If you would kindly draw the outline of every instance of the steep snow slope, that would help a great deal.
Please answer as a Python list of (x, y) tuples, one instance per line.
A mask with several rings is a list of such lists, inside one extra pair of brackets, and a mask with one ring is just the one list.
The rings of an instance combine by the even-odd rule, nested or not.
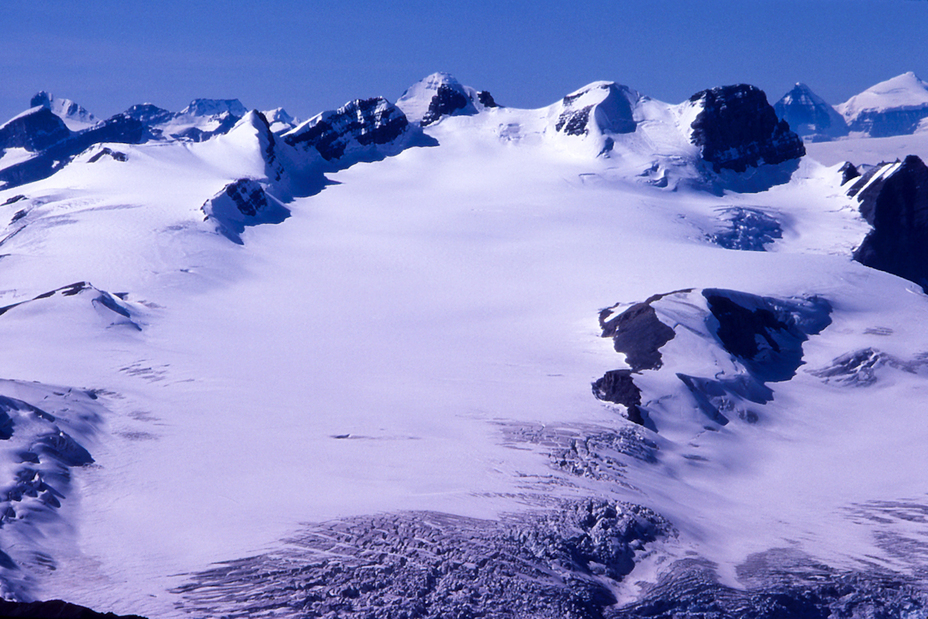
[[(18, 396), (9, 387), (29, 381), (94, 391), (93, 466), (75, 467), (60, 526), (53, 533), (15, 538), (17, 553), (49, 557), (0, 574), (15, 596), (64, 598), (96, 608), (161, 616), (287, 613), (334, 598), (367, 604), (371, 591), (349, 588), (365, 579), (349, 557), (384, 539), (385, 556), (406, 556), (419, 567), (414, 540), (465, 553), (450, 570), (474, 570), (499, 547), (519, 570), (536, 560), (531, 581), (574, 596), (579, 607), (551, 606), (563, 615), (633, 601), (684, 559), (713, 561), (724, 585), (768, 586), (776, 574), (750, 557), (779, 548), (841, 570), (887, 570), (919, 576), (925, 525), (904, 515), (925, 505), (924, 477), (912, 460), (928, 439), (921, 417), (928, 338), (919, 327), (927, 307), (918, 286), (850, 261), (869, 228), (841, 186), (841, 172), (807, 157), (784, 168), (791, 180), (753, 194), (723, 190), (735, 171), (711, 172), (690, 136), (707, 96), (672, 107), (615, 84), (595, 83), (540, 111), (495, 108), (444, 118), (423, 130), (433, 146), (390, 150), (386, 159), (329, 173), (325, 189), (290, 193), (277, 184), (289, 172), (310, 173), (322, 159), (271, 133), (253, 113), (227, 133), (204, 142), (97, 145), (49, 178), (0, 193), (2, 219), (0, 301), (11, 309), (0, 316), (0, 335), (11, 354), (0, 357), (1, 394), (37, 406), (51, 386)], [(650, 298), (655, 318), (675, 334), (660, 347), (660, 366), (637, 367), (602, 334), (600, 310), (619, 313)], [(744, 311), (796, 326), (788, 347), (777, 327), (750, 353), (723, 337), (720, 327)], [(591, 385), (607, 373), (624, 368), (639, 391), (645, 427), (629, 421), (631, 406), (597, 400)], [(574, 530), (595, 521), (628, 527), (612, 559), (597, 546), (581, 559), (570, 553)], [(240, 195), (266, 191), (266, 204), (287, 201), (288, 217), (251, 220), (228, 188)], [(335, 560), (349, 579), (325, 595), (317, 567)], [(790, 372), (763, 369), (778, 348), (790, 349)], [(73, 282), (91, 282), (84, 295), (41, 297)], [(216, 228), (217, 210), (235, 221), (238, 245)], [(766, 252), (725, 249), (733, 230)], [(14, 528), (3, 527), (0, 548), (9, 548)], [(713, 313), (721, 297), (741, 306)], [(530, 590), (514, 589), (511, 600), (531, 599)], [(413, 511), (410, 538), (401, 514)], [(344, 539), (341, 551), (318, 539)]]

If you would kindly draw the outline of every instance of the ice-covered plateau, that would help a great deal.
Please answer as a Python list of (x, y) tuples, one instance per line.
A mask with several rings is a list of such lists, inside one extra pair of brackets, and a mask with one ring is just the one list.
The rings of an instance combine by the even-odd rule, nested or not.
[(928, 441), (924, 412), (928, 381), (928, 256), (928, 133), (912, 133), (905, 142), (862, 135), (804, 144), (789, 119), (823, 135), (836, 119), (811, 91), (798, 86), (779, 115), (761, 90), (745, 84), (710, 88), (678, 104), (663, 103), (615, 82), (594, 82), (539, 110), (511, 108), (441, 72), (412, 85), (398, 100), (358, 99), (299, 123), (283, 110), (250, 111), (236, 100), (196, 100), (178, 113), (145, 102), (102, 122), (71, 101), (39, 92), (29, 109), (0, 126), (0, 582), (0, 614), (88, 616), (89, 610), (160, 617), (802, 618), (806, 617), (928, 617), (928, 497), (922, 460)]

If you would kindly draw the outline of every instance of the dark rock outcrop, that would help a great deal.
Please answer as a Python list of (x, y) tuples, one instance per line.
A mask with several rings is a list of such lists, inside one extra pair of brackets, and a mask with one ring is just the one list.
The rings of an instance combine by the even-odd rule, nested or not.
[(145, 619), (137, 615), (117, 615), (111, 612), (101, 613), (82, 606), (58, 600), (27, 602), (19, 602), (0, 600), (0, 616), (14, 619)]
[(216, 230), (237, 244), (243, 244), (241, 236), (247, 226), (282, 223), (289, 216), (290, 211), (274, 197), (267, 194), (261, 184), (251, 179), (240, 179), (229, 184), (221, 191), (205, 202), (201, 209), (206, 216), (206, 220), (215, 223)]
[(587, 135), (593, 125), (598, 132), (620, 134), (631, 133), (636, 130), (637, 124), (634, 118), (633, 104), (639, 100), (639, 94), (627, 87), (611, 82), (597, 82), (564, 97), (561, 102), (557, 120), (554, 127), (556, 131), (569, 135), (578, 136)]
[(906, 135), (914, 133), (928, 116), (928, 105), (910, 109), (866, 110), (860, 112), (849, 125), (850, 131), (866, 133), (870, 137), (886, 137), (898, 135)]
[(783, 300), (727, 290), (705, 289), (702, 294), (707, 300), (711, 316), (710, 331), (714, 331), (725, 350), (742, 362), (756, 379), (762, 382), (790, 380), (802, 363), (802, 344), (811, 335), (817, 334), (830, 324), (831, 305), (821, 297)]
[(367, 99), (359, 99), (351, 102), (334, 111), (322, 113), (295, 130), (284, 135), (284, 141), (289, 145), (304, 149), (313, 149), (327, 161), (340, 160), (351, 148), (385, 145), (397, 140), (407, 132), (410, 124), (402, 111), (382, 97)]
[(841, 184), (843, 185), (856, 178), (862, 176), (856, 166), (849, 162), (845, 162), (839, 170), (842, 176)]
[(674, 337), (674, 330), (659, 320), (651, 304), (666, 295), (655, 295), (641, 303), (636, 303), (617, 315), (613, 315), (613, 307), (601, 311), (599, 319), (603, 337), (612, 337), (616, 351), (625, 355), (626, 361), (633, 371), (637, 372), (646, 369), (659, 369), (662, 364), (659, 349)]
[(477, 96), (478, 102), (482, 105), (487, 108), (493, 108), (498, 107), (498, 105), (489, 91), (478, 91)]
[(787, 122), (792, 130), (802, 137), (813, 141), (826, 140), (842, 136), (848, 134), (848, 127), (843, 117), (830, 105), (818, 96), (805, 84), (797, 83), (794, 88), (781, 98), (774, 106), (777, 117)]
[(855, 260), (869, 267), (891, 273), (917, 283), (924, 291), (928, 292), (928, 168), (918, 156), (910, 155), (894, 171), (872, 182), (857, 193), (861, 214), (873, 228), (853, 254)]
[(806, 153), (801, 138), (791, 131), (788, 122), (778, 119), (774, 109), (769, 104), (763, 91), (753, 86), (742, 84), (714, 88), (697, 93), (690, 98), (691, 102), (702, 104), (702, 109), (692, 124), (691, 142), (701, 148), (701, 156), (717, 173), (725, 169), (740, 173), (745, 172), (748, 167), (756, 167), (765, 164), (777, 164), (802, 157)]
[(450, 115), (459, 110), (466, 108), (470, 102), (469, 98), (466, 95), (460, 88), (455, 88), (447, 84), (441, 84), (438, 88), (436, 93), (431, 100), (427, 111), (421, 122), (422, 126), (426, 126), (438, 120), (443, 116)]
[(40, 152), (71, 137), (72, 133), (60, 118), (45, 107), (35, 107), (0, 126), (0, 150), (11, 148), (23, 148), (30, 152)]
[(632, 377), (632, 371), (627, 369), (610, 370), (601, 378), (596, 380), (592, 385), (593, 393), (597, 399), (622, 405), (626, 407), (629, 421), (641, 425), (645, 425), (645, 420), (639, 407), (641, 403), (641, 391), (635, 384)]

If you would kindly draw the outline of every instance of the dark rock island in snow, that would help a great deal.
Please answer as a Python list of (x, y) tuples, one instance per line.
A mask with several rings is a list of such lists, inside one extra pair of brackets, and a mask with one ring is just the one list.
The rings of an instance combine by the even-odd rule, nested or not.
[(692, 124), (691, 142), (700, 147), (702, 158), (709, 163), (716, 172), (726, 169), (741, 173), (749, 167), (755, 167), (765, 164), (777, 164), (802, 157), (806, 153), (800, 137), (791, 131), (788, 123), (778, 119), (774, 110), (769, 104), (763, 91), (753, 86), (742, 84), (714, 88), (696, 93), (689, 101), (702, 104), (703, 108)]

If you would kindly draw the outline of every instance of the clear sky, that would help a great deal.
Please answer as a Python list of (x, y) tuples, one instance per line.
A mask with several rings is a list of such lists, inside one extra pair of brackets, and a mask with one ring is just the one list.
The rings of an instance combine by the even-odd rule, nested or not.
[(593, 80), (615, 80), (663, 101), (679, 102), (703, 88), (746, 81), (763, 88), (772, 103), (800, 80), (828, 101), (836, 104), (880, 81), (910, 70), (928, 81), (928, 0), (630, 0), (626, 1), (466, 0), (342, 0), (338, 2), (271, 0), (262, 3), (239, 0), (92, 0), (0, 0), (0, 118), (5, 119), (27, 108), (32, 94), (43, 89), (78, 102), (102, 119), (143, 101), (178, 111), (195, 97), (238, 98), (249, 108), (267, 109), (282, 106), (302, 119), (355, 98), (383, 95), (394, 102), (410, 84), (435, 71), (449, 71), (465, 84), (490, 91), (501, 105), (540, 108)]

